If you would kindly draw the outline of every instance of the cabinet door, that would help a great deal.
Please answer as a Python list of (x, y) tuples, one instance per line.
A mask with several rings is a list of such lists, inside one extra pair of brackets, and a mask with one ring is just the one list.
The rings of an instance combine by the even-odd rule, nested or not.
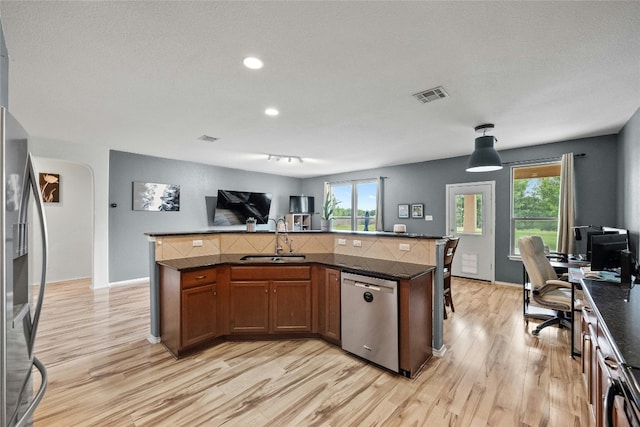
[(322, 335), (329, 339), (339, 343), (341, 339), (341, 325), (340, 321), (341, 315), (341, 292), (340, 271), (333, 269), (325, 269), (325, 286), (321, 289), (323, 304), (323, 312), (319, 314), (323, 317), (323, 324)]
[(230, 333), (269, 333), (269, 281), (237, 281), (231, 282), (229, 292), (230, 296), (229, 317)]
[(271, 284), (271, 302), (272, 332), (311, 332), (311, 281), (273, 281)]
[(216, 284), (211, 284), (193, 288), (189, 288), (182, 291), (182, 328), (181, 347), (186, 347), (197, 344), (217, 336), (218, 327), (217, 322), (218, 311), (217, 300), (217, 289)]
[(625, 399), (621, 396), (616, 396), (614, 400), (613, 411), (613, 427), (631, 427), (631, 424), (625, 413)]

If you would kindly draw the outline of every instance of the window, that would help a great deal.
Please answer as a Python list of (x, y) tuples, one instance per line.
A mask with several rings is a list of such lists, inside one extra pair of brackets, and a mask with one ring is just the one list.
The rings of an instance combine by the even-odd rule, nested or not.
[(364, 180), (329, 184), (332, 193), (340, 203), (334, 211), (332, 226), (332, 230), (369, 231), (376, 231), (376, 220), (378, 201), (378, 185), (377, 180)]
[(483, 231), (482, 227), (483, 221), (482, 217), (483, 207), (482, 193), (472, 194), (456, 194), (456, 234), (465, 234), (482, 235)]
[(537, 235), (541, 237), (545, 245), (552, 251), (556, 251), (558, 230), (558, 217), (560, 186), (560, 162), (511, 167), (511, 254), (519, 254), (517, 244), (519, 237), (527, 235)]

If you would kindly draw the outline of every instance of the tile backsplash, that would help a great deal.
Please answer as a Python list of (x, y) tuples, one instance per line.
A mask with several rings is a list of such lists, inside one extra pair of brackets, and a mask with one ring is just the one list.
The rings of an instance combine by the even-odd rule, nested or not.
[[(294, 253), (331, 253), (430, 265), (435, 265), (435, 239), (399, 238), (395, 236), (372, 236), (353, 234), (314, 233), (290, 233), (288, 237)], [(155, 243), (157, 261), (221, 254), (256, 254), (273, 253), (275, 249), (275, 233), (253, 233), (240, 232), (234, 233), (165, 236), (157, 237)], [(284, 236), (280, 235), (280, 245), (286, 253), (290, 248), (285, 244)]]

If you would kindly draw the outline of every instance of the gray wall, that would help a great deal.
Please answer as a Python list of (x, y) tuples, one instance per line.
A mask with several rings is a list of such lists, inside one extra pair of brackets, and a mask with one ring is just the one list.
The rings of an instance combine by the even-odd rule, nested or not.
[(618, 204), (618, 215), (620, 226), (629, 229), (631, 236), (631, 245), (635, 250), (636, 257), (640, 252), (640, 240), (639, 236), (640, 230), (640, 109), (638, 109), (619, 134), (618, 137), (618, 163), (619, 167)]
[[(148, 250), (146, 232), (196, 231), (208, 229), (205, 196), (216, 196), (219, 189), (260, 192), (270, 192), (273, 196), (270, 217), (282, 216), (288, 212), (289, 195), (300, 195), (301, 183), (299, 179), (245, 171), (129, 153), (111, 150), (109, 162), (109, 203), (115, 203), (118, 207), (109, 209), (109, 283), (148, 277)], [(150, 182), (180, 185), (181, 195), (180, 212), (149, 212), (132, 210), (132, 185), (134, 181)]]
[[(467, 156), (447, 159), (305, 179), (301, 191), (322, 201), (322, 182), (370, 178), (377, 176), (387, 177), (385, 181), (384, 226), (390, 232), (394, 223), (405, 223), (408, 232), (429, 235), (445, 235), (446, 184), (496, 180), (496, 280), (520, 284), (522, 275), (522, 263), (508, 260), (510, 236), (510, 168), (506, 167), (500, 171), (474, 174), (465, 172)], [(575, 162), (577, 203), (576, 223), (619, 226), (616, 215), (617, 155), (615, 134), (510, 150), (500, 150), (503, 162), (511, 162), (556, 157), (568, 152), (585, 153), (585, 157), (577, 158)], [(396, 212), (398, 203), (425, 203), (425, 215), (433, 215), (433, 221), (415, 220), (398, 220)], [(314, 217), (314, 229), (319, 227), (316, 223), (319, 219)], [(316, 202), (317, 207), (322, 203)]]

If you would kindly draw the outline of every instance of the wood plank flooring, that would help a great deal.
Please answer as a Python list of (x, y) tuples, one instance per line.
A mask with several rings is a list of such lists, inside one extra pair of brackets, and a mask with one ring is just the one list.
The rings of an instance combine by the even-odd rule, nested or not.
[(149, 330), (149, 294), (147, 284), (91, 291), (88, 281), (61, 282), (47, 286), (36, 351), (49, 371), (49, 387), (34, 417), (35, 426), (430, 426), (588, 426), (588, 410), (580, 370), (580, 358), (570, 359), (568, 331), (550, 327), (534, 338), (530, 333), (537, 323), (522, 320), (521, 289), (454, 278), (452, 288), (456, 311), (445, 320), (444, 341), (448, 351), (443, 358), (433, 358), (415, 379), (404, 378), (370, 365), (321, 340), (291, 340), (279, 342), (227, 342), (177, 361), (160, 344), (152, 345), (146, 340)]

